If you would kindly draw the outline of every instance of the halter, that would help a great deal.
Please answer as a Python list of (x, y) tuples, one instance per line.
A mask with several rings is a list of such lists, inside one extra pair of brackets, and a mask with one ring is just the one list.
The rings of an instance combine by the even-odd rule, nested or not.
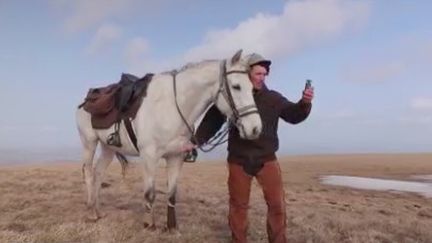
[[(228, 80), (228, 75), (237, 73), (242, 74), (248, 75), (248, 72), (245, 70), (232, 70), (227, 72), (226, 67), (226, 60), (223, 60), (220, 65), (221, 70), (219, 80), (219, 88), (217, 93), (213, 100), (213, 103), (216, 103), (217, 99), (218, 99), (220, 94), (224, 97), (232, 111), (232, 119), (229, 120), (229, 122), (235, 124), (233, 125), (238, 125), (239, 120), (243, 117), (253, 114), (258, 113), (258, 110), (255, 104), (248, 105), (237, 109), (235, 105), (229, 85)], [(184, 123), (187, 127), (189, 131), (192, 135), (192, 138), (197, 145), (197, 139), (194, 133), (194, 129), (189, 125), (186, 119), (181, 111), (177, 101), (177, 93), (176, 78), (178, 71), (174, 70), (170, 72), (173, 77), (173, 85), (174, 93), (176, 108)], [(209, 149), (204, 149), (199, 147), (203, 152), (207, 152), (212, 150), (218, 145), (226, 141), (220, 142), (220, 141)], [(244, 130), (243, 126), (240, 127)], [(225, 136), (227, 132), (225, 132)]]

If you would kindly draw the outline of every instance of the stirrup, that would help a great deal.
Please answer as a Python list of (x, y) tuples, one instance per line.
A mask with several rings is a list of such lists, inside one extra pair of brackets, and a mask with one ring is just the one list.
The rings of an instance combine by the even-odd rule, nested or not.
[(121, 147), (122, 145), (120, 140), (120, 136), (118, 132), (119, 131), (116, 131), (114, 132), (109, 135), (107, 140), (107, 144), (112, 146)]
[(198, 154), (196, 149), (195, 148), (190, 151), (186, 153), (183, 159), (184, 162), (190, 163), (194, 163), (196, 161)]

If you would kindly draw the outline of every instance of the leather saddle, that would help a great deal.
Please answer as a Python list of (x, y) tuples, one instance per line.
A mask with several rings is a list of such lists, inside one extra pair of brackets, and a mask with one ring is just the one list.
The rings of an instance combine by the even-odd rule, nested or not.
[(143, 99), (146, 95), (147, 88), (153, 76), (151, 73), (147, 74), (143, 77), (139, 78), (131, 74), (127, 74), (123, 73), (119, 82), (103, 87), (89, 89), (86, 97), (83, 103), (78, 108), (82, 108), (91, 114), (92, 127), (96, 129), (106, 129), (112, 126), (113, 124), (118, 123), (125, 119), (134, 119)]

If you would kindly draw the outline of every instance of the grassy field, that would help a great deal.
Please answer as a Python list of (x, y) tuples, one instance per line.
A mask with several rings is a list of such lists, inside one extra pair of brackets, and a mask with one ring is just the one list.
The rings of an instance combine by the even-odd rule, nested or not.
[[(110, 185), (101, 191), (102, 212), (108, 214), (96, 223), (86, 222), (85, 188), (82, 180), (80, 163), (60, 163), (54, 164), (4, 166), (0, 167), (0, 242), (230, 242), (230, 233), (227, 223), (228, 200), (226, 180), (227, 176), (226, 166), (224, 162), (185, 164), (179, 183), (177, 208), (179, 228), (179, 233), (168, 233), (163, 230), (166, 223), (166, 196), (158, 193), (155, 205), (157, 226), (157, 231), (143, 230), (141, 218), (142, 210), (141, 172), (136, 165), (130, 167), (126, 179), (122, 181), (119, 164), (112, 164), (104, 181)], [(408, 179), (413, 174), (432, 174), (432, 154), (406, 154), (404, 155), (354, 155), (289, 157), (280, 159), (285, 187), (288, 218), (287, 236), (290, 242), (432, 242), (432, 198), (425, 198), (415, 194), (357, 190), (341, 187), (320, 185), (318, 179), (320, 175), (353, 175), (386, 178)], [(265, 222), (266, 206), (259, 186), (254, 182), (249, 213), (249, 242), (266, 242)], [(163, 191), (166, 187), (165, 172), (162, 165), (158, 172), (157, 188)]]

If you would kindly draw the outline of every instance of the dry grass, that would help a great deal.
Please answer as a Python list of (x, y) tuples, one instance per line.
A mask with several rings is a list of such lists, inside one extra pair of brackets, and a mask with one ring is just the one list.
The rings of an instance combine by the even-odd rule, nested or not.
[[(125, 181), (121, 180), (120, 170), (117, 164), (112, 165), (105, 180), (112, 185), (103, 189), (101, 194), (102, 210), (108, 215), (96, 223), (86, 222), (85, 189), (82, 181), (79, 163), (73, 164), (18, 166), (3, 166), (0, 171), (0, 242), (230, 242), (230, 234), (226, 218), (228, 208), (227, 203), (226, 168), (224, 163), (207, 163), (185, 164), (179, 186), (177, 209), (180, 233), (174, 235), (162, 231), (166, 221), (166, 200), (165, 195), (158, 194), (156, 204), (158, 230), (152, 232), (144, 230), (141, 223), (141, 177), (138, 169), (130, 169)], [(288, 217), (287, 235), (290, 242), (432, 242), (432, 199), (428, 199), (412, 194), (397, 194), (384, 192), (357, 190), (319, 185), (317, 178), (323, 174), (336, 174), (370, 176), (385, 178), (405, 178), (413, 174), (432, 174), (432, 154), (421, 155), (374, 155), (318, 156), (291, 157), (281, 160), (285, 185)], [(249, 238), (251, 242), (266, 242), (265, 221), (266, 208), (259, 188), (255, 182), (251, 198)], [(164, 169), (160, 169), (156, 187), (164, 191), (166, 185)]]

